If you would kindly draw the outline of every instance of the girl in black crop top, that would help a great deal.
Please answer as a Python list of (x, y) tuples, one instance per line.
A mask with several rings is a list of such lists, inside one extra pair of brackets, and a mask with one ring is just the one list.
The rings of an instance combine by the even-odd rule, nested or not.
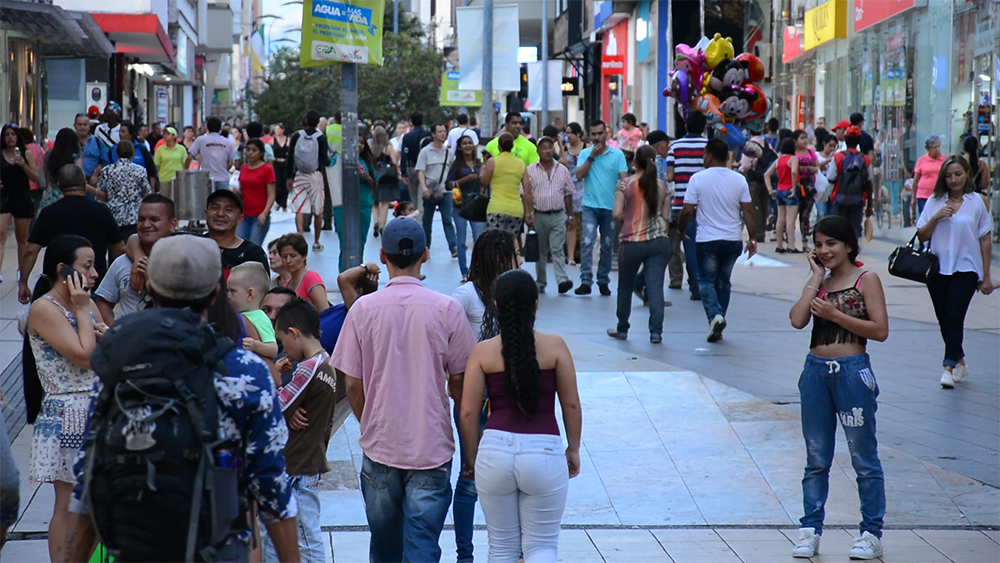
[(799, 538), (793, 550), (793, 557), (812, 557), (818, 552), (835, 446), (838, 420), (851, 446), (852, 463), (856, 472), (862, 517), (860, 532), (849, 554), (852, 559), (873, 559), (882, 556), (881, 541), (885, 503), (884, 475), (878, 455), (875, 431), (875, 415), (879, 390), (866, 349), (868, 340), (884, 341), (888, 335), (888, 318), (883, 290), (877, 274), (862, 270), (856, 260), (859, 247), (857, 236), (850, 221), (838, 216), (827, 216), (815, 225), (813, 235), (815, 249), (808, 254), (811, 276), (790, 313), (791, 324), (798, 330), (813, 322), (810, 350), (799, 380), (802, 426), (807, 452), (807, 460), (802, 483), (804, 514), (800, 521)]

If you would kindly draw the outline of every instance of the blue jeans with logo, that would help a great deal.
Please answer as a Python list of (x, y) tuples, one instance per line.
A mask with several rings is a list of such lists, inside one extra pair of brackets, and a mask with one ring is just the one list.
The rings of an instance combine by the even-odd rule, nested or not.
[[(475, 506), (478, 498), (475, 481), (463, 478), (460, 473), (456, 484), (452, 508), (457, 551), (457, 563), (466, 563), (474, 561), (473, 550), (473, 541)], [(486, 403), (480, 411), (480, 434), (484, 431), (487, 420), (486, 411)], [(460, 440), (460, 458), (463, 464), (467, 461), (464, 442)], [(456, 428), (459, 428), (459, 413), (457, 408), (453, 408), (453, 412)]]
[(453, 200), (450, 192), (445, 192), (442, 198), (436, 201), (429, 199), (423, 199), (423, 216), (422, 220), (426, 238), (426, 245), (429, 249), (431, 244), (433, 220), (435, 210), (440, 210), (443, 227), (448, 245), (449, 250), (456, 248), (456, 237), (455, 224), (453, 221)]
[[(318, 494), (318, 485), (321, 479), (320, 475), (299, 475), (290, 477), (290, 485), (298, 506), (298, 513), (296, 518), (300, 559), (301, 563), (320, 563), (326, 560), (320, 520), (321, 511), (320, 500)], [(262, 559), (264, 563), (271, 563), (279, 561), (275, 547), (267, 532), (262, 526), (261, 531)]]
[(451, 460), (439, 467), (426, 470), (407, 470), (389, 466), (373, 461), (366, 455), (363, 460), (361, 483), (361, 488), (371, 535), (370, 548), (370, 560), (378, 563), (409, 562), (439, 562), (442, 553), (439, 543), (440, 536), (452, 497), (452, 491), (450, 482)]
[(804, 516), (800, 519), (801, 527), (815, 527), (817, 535), (821, 533), (825, 514), (824, 508), (829, 492), (829, 472), (833, 463), (838, 419), (845, 432), (857, 481), (862, 517), (859, 529), (881, 538), (886, 504), (883, 470), (878, 455), (875, 414), (879, 389), (867, 354), (836, 358), (824, 358), (808, 354), (798, 385), (800, 393), (802, 430), (806, 445), (807, 459), (802, 485)]
[(241, 223), (237, 226), (236, 236), (250, 241), (259, 246), (263, 246), (264, 241), (269, 230), (271, 222), (270, 213), (263, 226), (258, 225), (258, 217), (245, 217)]
[(715, 241), (697, 243), (697, 257), (699, 272), (698, 283), (701, 300), (709, 321), (717, 315), (725, 317), (730, 300), (731, 292), (731, 275), (736, 261), (742, 252), (743, 246), (742, 241), (733, 241), (719, 240)]
[(458, 250), (458, 260), (461, 274), (464, 278), (468, 274), (467, 251), (467, 235), (468, 227), (472, 228), (473, 243), (477, 239), (479, 235), (485, 228), (485, 222), (481, 222), (469, 221), (459, 215), (458, 210), (453, 207), (453, 211), (452, 215), (456, 231), (456, 239)]
[(580, 263), (581, 273), (581, 285), (593, 285), (593, 252), (598, 234), (600, 234), (600, 255), (598, 264), (597, 283), (607, 285), (610, 281), (614, 227), (612, 215), (612, 210), (583, 206), (582, 211), (582, 221), (583, 225)]

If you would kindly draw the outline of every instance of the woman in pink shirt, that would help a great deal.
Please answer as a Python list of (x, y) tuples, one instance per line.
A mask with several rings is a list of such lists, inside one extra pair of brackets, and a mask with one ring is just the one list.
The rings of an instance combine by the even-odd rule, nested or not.
[(945, 159), (941, 152), (941, 137), (932, 134), (925, 139), (925, 147), (927, 154), (919, 158), (915, 166), (913, 182), (916, 188), (913, 215), (919, 216), (923, 211), (925, 203), (932, 195), (942, 165)]
[(297, 233), (290, 233), (281, 237), (276, 245), (279, 253), (290, 277), (284, 286), (295, 291), (298, 296), (311, 301), (320, 312), (330, 307), (327, 291), (321, 277), (317, 272), (307, 269), (306, 262), (309, 248), (308, 244), (302, 235)]

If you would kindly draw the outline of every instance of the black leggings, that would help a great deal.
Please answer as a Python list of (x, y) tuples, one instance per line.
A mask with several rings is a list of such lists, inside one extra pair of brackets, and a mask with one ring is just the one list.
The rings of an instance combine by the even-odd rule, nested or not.
[(938, 275), (931, 279), (927, 285), (945, 345), (945, 349), (943, 365), (953, 367), (964, 358), (963, 344), (964, 332), (964, 322), (969, 306), (978, 286), (979, 281), (978, 274), (974, 272), (957, 272), (950, 275)]

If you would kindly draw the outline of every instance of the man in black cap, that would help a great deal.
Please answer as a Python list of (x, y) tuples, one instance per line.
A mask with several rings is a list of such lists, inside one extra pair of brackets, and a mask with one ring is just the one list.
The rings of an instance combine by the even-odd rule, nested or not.
[(250, 241), (237, 236), (236, 229), (243, 220), (243, 204), (239, 195), (230, 190), (217, 190), (208, 196), (205, 214), (208, 231), (207, 236), (217, 243), (221, 253), (224, 272), (224, 276), (228, 278), (229, 271), (236, 266), (251, 261), (256, 261), (262, 264), (267, 272), (270, 273), (268, 256), (262, 247)]

